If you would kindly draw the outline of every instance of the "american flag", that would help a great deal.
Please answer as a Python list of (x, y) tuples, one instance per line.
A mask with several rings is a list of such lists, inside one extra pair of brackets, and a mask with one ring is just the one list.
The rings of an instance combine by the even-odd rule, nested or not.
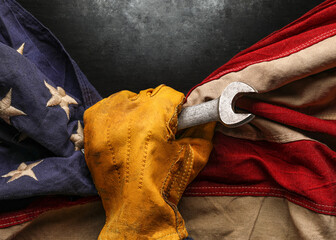
[(240, 110), (255, 114), (255, 119), (243, 126), (233, 129), (217, 126), (213, 142), (214, 148), (207, 165), (197, 178), (187, 189), (180, 208), (189, 226), (189, 233), (197, 239), (205, 239), (214, 235), (229, 239), (261, 239), (335, 239), (336, 193), (336, 80), (336, 0), (327, 0), (297, 20), (263, 39), (251, 47), (240, 53), (216, 71), (190, 91), (185, 106), (191, 106), (220, 96), (221, 92), (230, 82), (239, 81), (246, 83), (258, 90), (258, 94), (247, 95), (237, 100), (236, 107)]
[[(267, 37), (239, 54), (190, 91), (185, 106), (191, 106), (219, 96), (222, 90), (232, 81), (246, 82), (259, 91), (258, 95), (243, 96), (236, 104), (239, 109), (256, 114), (256, 118), (248, 124), (235, 129), (228, 129), (218, 125), (213, 141), (214, 147), (208, 164), (186, 191), (179, 208), (185, 220), (190, 235), (198, 239), (282, 239), (335, 239), (336, 193), (335, 183), (336, 173), (336, 111), (335, 107), (336, 71), (336, 0), (327, 0), (294, 22)], [(0, 60), (1, 103), (0, 108), (6, 110), (1, 114), (2, 164), (0, 168), (3, 206), (13, 202), (24, 210), (3, 213), (0, 218), (0, 227), (8, 226), (27, 221), (53, 206), (60, 207), (65, 205), (83, 203), (92, 199), (47, 197), (16, 200), (11, 199), (39, 195), (62, 193), (73, 194), (91, 194), (95, 193), (81, 154), (81, 115), (84, 109), (101, 99), (56, 39), (39, 23), (13, 1), (0, 1), (1, 31)], [(41, 43), (36, 32), (50, 40)], [(46, 112), (52, 114), (52, 118), (42, 118)], [(48, 177), (52, 171), (59, 173)], [(61, 131), (51, 133), (54, 128)], [(31, 120), (35, 110), (37, 115)], [(60, 148), (61, 142), (66, 147)], [(49, 52), (54, 55), (46, 57)], [(42, 137), (53, 136), (48, 139)]]
[[(96, 191), (85, 163), (83, 151), (83, 111), (100, 100), (100, 96), (52, 33), (17, 3), (11, 0), (0, 0), (0, 153), (0, 198), (1, 202), (0, 227), (6, 227), (28, 221), (45, 210), (87, 201), (82, 199), (63, 197), (49, 197), (53, 195), (95, 196)], [(36, 198), (36, 196), (47, 196), (42, 198)]]

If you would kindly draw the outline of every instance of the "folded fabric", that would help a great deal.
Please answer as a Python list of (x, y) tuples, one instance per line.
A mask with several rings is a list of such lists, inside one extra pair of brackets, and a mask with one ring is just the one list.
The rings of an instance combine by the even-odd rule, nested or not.
[[(0, 0), (0, 121), (0, 200), (28, 198), (35, 196), (56, 194), (85, 196), (96, 194), (96, 190), (92, 181), (84, 159), (84, 154), (80, 151), (83, 147), (83, 114), (86, 109), (101, 99), (99, 95), (64, 49), (58, 40), (40, 23), (13, 0)], [(29, 220), (44, 210), (28, 211), (0, 218), (0, 226), (3, 227)], [(2, 208), (6, 208), (9, 201), (0, 203)], [(21, 216), (19, 222), (16, 215)], [(33, 200), (27, 199), (28, 204)], [(53, 206), (46, 206), (47, 210)]]
[(92, 202), (88, 203), (49, 211), (42, 214), (31, 221), (0, 230), (0, 240), (14, 240), (18, 239), (33, 240), (88, 240), (92, 240), (97, 239), (99, 233), (105, 222), (105, 217), (104, 210), (100, 202)]
[(162, 85), (156, 88), (144, 90), (137, 94), (127, 91), (119, 92), (99, 102), (87, 110), (84, 115), (85, 151), (86, 161), (95, 183), (98, 192), (101, 197), (106, 214), (106, 222), (98, 239), (104, 240), (111, 239), (183, 239), (187, 237), (187, 232), (182, 218), (176, 207), (186, 187), (196, 176), (206, 163), (212, 148), (211, 140), (215, 124), (211, 123), (186, 130), (179, 138), (175, 138), (178, 114), (185, 96), (169, 87)]
[[(294, 22), (267, 37), (239, 54), (190, 91), (185, 106), (191, 106), (219, 96), (224, 88), (231, 82), (236, 81), (245, 82), (258, 90), (260, 94), (253, 94), (242, 97), (236, 104), (237, 109), (255, 114), (255, 119), (250, 123), (235, 129), (229, 129), (218, 125), (213, 139), (214, 147), (208, 164), (186, 191), (186, 198), (180, 208), (186, 210), (189, 203), (195, 205), (206, 205), (205, 209), (214, 209), (223, 208), (223, 212), (232, 212), (227, 225), (236, 224), (242, 227), (235, 229), (218, 227), (206, 229), (188, 225), (193, 229), (192, 234), (202, 239), (215, 239), (212, 234), (215, 230), (222, 237), (233, 239), (242, 228), (247, 231), (244, 236), (249, 236), (253, 239), (270, 239), (259, 232), (269, 222), (261, 216), (272, 215), (274, 224), (285, 232), (292, 228), (289, 238), (279, 236), (279, 239), (297, 239), (297, 236), (309, 239), (328, 239), (335, 238), (334, 224), (325, 224), (327, 218), (334, 223), (335, 217), (328, 218), (324, 215), (336, 216), (336, 189), (335, 185), (336, 171), (336, 111), (335, 106), (336, 68), (336, 1), (328, 0)], [(265, 204), (255, 204), (247, 198), (240, 199), (242, 206), (245, 199), (251, 214), (256, 211), (260, 213), (259, 217), (253, 217), (242, 222), (238, 212), (233, 209), (237, 204), (227, 204), (233, 196), (242, 196), (277, 197), (287, 204), (288, 217), (295, 223), (306, 222), (307, 233), (299, 233), (288, 225), (276, 225), (276, 221), (284, 223), (281, 219), (282, 215), (272, 214), (270, 208), (264, 208)], [(183, 213), (188, 215), (190, 220), (202, 219), (200, 212), (190, 208)], [(314, 224), (308, 225), (309, 221), (299, 218), (314, 219)], [(216, 222), (215, 218), (209, 220), (208, 226)], [(312, 211), (304, 211), (294, 204)], [(272, 202), (269, 198), (264, 202)], [(278, 211), (275, 206), (274, 212)]]
[[(188, 232), (196, 239), (224, 239), (230, 237), (230, 239), (244, 239), (248, 236), (252, 239), (329, 239), (335, 239), (335, 231), (330, 231), (334, 226), (333, 216), (319, 214), (313, 213), (309, 210), (280, 198), (270, 197), (219, 197), (209, 196), (207, 197), (182, 197), (180, 207), (180, 211), (185, 221)], [(24, 239), (29, 240), (52, 240), (56, 239), (87, 240), (97, 239), (98, 236), (105, 222), (105, 213), (101, 202), (91, 203), (50, 211), (41, 215), (32, 221), (4, 229), (0, 229), (0, 235), (2, 240)]]

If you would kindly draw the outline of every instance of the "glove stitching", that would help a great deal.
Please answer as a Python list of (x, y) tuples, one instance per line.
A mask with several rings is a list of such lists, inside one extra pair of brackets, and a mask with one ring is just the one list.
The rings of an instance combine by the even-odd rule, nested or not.
[(172, 175), (172, 179), (173, 179), (170, 185), (169, 190), (169, 196), (172, 194), (170, 192), (176, 181), (179, 177), (180, 171), (180, 169), (173, 177)]
[[(194, 157), (193, 152), (190, 145), (189, 146), (189, 152), (188, 157), (186, 163), (185, 170), (184, 172), (180, 183), (178, 196), (179, 198), (183, 196), (182, 195), (184, 191), (183, 189), (186, 187), (188, 180), (190, 177), (191, 172), (192, 168), (193, 162)], [(189, 166), (188, 172), (186, 172), (188, 167)], [(189, 161), (190, 159), (190, 163)]]
[(166, 201), (167, 204), (171, 207), (174, 212), (176, 221), (175, 220), (176, 224), (176, 231), (180, 239), (182, 239), (182, 237), (180, 233), (178, 228), (179, 224), (179, 218), (177, 206), (173, 203), (168, 200), (165, 196), (163, 196), (165, 201)]
[(181, 194), (180, 191), (181, 193), (182, 186), (184, 181), (184, 177), (186, 173), (187, 167), (186, 167), (188, 164), (190, 156), (190, 152), (187, 152), (188, 156), (185, 162), (183, 162), (183, 167), (182, 165), (181, 172), (182, 174), (179, 179), (180, 180), (178, 184), (177, 194), (177, 198), (179, 198)]
[[(184, 170), (185, 170), (182, 176), (181, 180), (177, 194), (178, 194), (178, 199), (180, 199), (181, 198), (185, 188), (187, 184), (191, 174), (193, 164), (194, 154), (191, 148), (190, 143), (188, 146), (189, 150), (188, 155), (186, 163), (185, 161)], [(181, 215), (179, 213), (177, 209), (176, 208), (177, 212), (177, 220), (176, 218), (177, 224), (177, 230), (180, 225), (183, 227), (183, 219)], [(187, 168), (189, 170), (186, 172)]]
[(146, 139), (144, 145), (144, 154), (142, 162), (141, 171), (140, 173), (139, 184), (138, 188), (141, 189), (142, 187), (144, 175), (144, 173), (146, 165), (148, 149), (148, 146), (152, 133), (151, 131), (148, 131)]
[[(182, 237), (180, 233), (179, 232), (178, 225), (179, 227), (179, 218), (177, 206), (173, 203), (168, 200), (166, 194), (165, 189), (164, 189), (168, 181), (168, 180), (172, 175), (171, 173), (172, 169), (177, 162), (178, 162), (180, 154), (183, 150), (185, 146), (183, 144), (180, 148), (180, 149), (176, 155), (175, 159), (171, 165), (168, 171), (168, 173), (162, 185), (161, 192), (162, 197), (163, 197), (165, 202), (171, 207), (174, 212), (175, 216), (176, 227), (176, 231), (180, 239), (182, 239)], [(168, 185), (167, 188), (167, 189), (171, 189), (172, 185), (175, 181), (176, 178), (175, 178), (172, 183)], [(161, 237), (163, 238), (172, 234), (168, 234), (168, 235)]]
[[(174, 178), (171, 173), (171, 171), (173, 167), (177, 162), (179, 158), (180, 154), (183, 150), (184, 149), (184, 145), (182, 145), (181, 147), (180, 145), (180, 150), (179, 150), (174, 158), (174, 160), (168, 171), (168, 173), (162, 185), (161, 192), (161, 193), (165, 195), (166, 196), (171, 194), (169, 193), (174, 183), (175, 183), (176, 177)], [(168, 178), (169, 180), (173, 179), (172, 182), (169, 183)], [(162, 193), (162, 189), (165, 189), (164, 193), (163, 191)], [(167, 183), (167, 188), (166, 186)]]
[[(182, 178), (181, 177), (183, 167), (182, 167), (178, 168), (178, 169), (173, 176), (172, 175), (173, 180), (171, 184), (171, 188), (170, 186), (171, 189), (175, 184), (175, 182), (178, 188), (178, 180)], [(185, 151), (185, 145), (183, 145), (183, 151)], [(180, 158), (176, 161), (175, 165), (176, 165), (178, 161)], [(181, 151), (179, 155), (180, 157), (180, 155), (182, 151)], [(177, 192), (178, 194), (178, 189), (177, 188)], [(176, 196), (178, 199), (178, 195)]]
[[(175, 108), (173, 116), (170, 118), (166, 124), (168, 129), (168, 132), (166, 136), (167, 140), (167, 141), (176, 139), (175, 138), (175, 134), (177, 130), (178, 118), (177, 116), (178, 114), (181, 110), (185, 97), (183, 96), (181, 100), (180, 99), (180, 104)], [(174, 122), (176, 118), (176, 123), (173, 123), (173, 120)]]
[(125, 182), (128, 183), (129, 181), (129, 177), (130, 167), (129, 169), (130, 162), (130, 158), (131, 142), (131, 126), (129, 126), (128, 129), (127, 147), (126, 162), (126, 171)]
[(116, 171), (117, 171), (119, 184), (121, 183), (121, 174), (118, 167), (117, 166), (117, 162), (115, 157), (115, 153), (112, 145), (110, 141), (110, 133), (111, 125), (110, 125), (107, 130), (107, 140), (108, 150), (111, 152), (112, 156), (112, 162)]

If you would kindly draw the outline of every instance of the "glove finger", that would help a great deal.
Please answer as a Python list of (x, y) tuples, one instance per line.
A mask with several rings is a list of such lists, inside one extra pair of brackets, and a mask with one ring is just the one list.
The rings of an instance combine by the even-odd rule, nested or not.
[(188, 184), (194, 180), (194, 179), (205, 166), (209, 158), (213, 146), (211, 141), (214, 134), (214, 130), (216, 122), (209, 123), (194, 127), (188, 129), (181, 135), (177, 141), (180, 144), (188, 144), (190, 147), (190, 151), (191, 151), (190, 155), (193, 156), (193, 163), (190, 175), (188, 180)]
[(124, 90), (113, 94), (108, 97), (109, 101), (118, 103), (122, 102), (121, 103), (133, 98), (137, 96), (139, 94), (126, 90)]
[(173, 143), (176, 147), (175, 152), (177, 152), (178, 156), (169, 171), (169, 174), (164, 186), (164, 194), (168, 199), (173, 204), (177, 205), (183, 193), (187, 186), (198, 174), (202, 170), (206, 164), (208, 160), (210, 153), (212, 149), (212, 144), (211, 140), (214, 132), (215, 122), (210, 123), (188, 129), (184, 132), (182, 136), (177, 140), (173, 141)]
[[(133, 97), (132, 101), (133, 100), (140, 99), (145, 99), (149, 97), (154, 97), (157, 93), (163, 94), (163, 93), (166, 89), (164, 88), (171, 88), (163, 84), (162, 84), (155, 88), (151, 88), (143, 90), (141, 90), (137, 96)], [(172, 89), (174, 90), (174, 96), (176, 91), (176, 90)]]
[(157, 124), (161, 125), (163, 131), (168, 131), (167, 139), (174, 139), (177, 128), (176, 129), (177, 123), (178, 113), (180, 112), (184, 99), (184, 94), (164, 85), (160, 85), (154, 89), (149, 89), (141, 91), (137, 97), (131, 100), (135, 99), (147, 106), (146, 112), (142, 113), (143, 117), (148, 115), (147, 121), (152, 120), (151, 124), (153, 127)]
[(151, 97), (156, 99), (154, 101), (158, 103), (167, 101), (167, 104), (161, 104), (157, 106), (161, 108), (167, 113), (166, 116), (169, 117), (166, 121), (166, 126), (169, 133), (168, 138), (169, 139), (175, 139), (175, 135), (177, 131), (177, 127), (178, 115), (180, 112), (185, 98), (183, 93), (179, 92), (178, 92), (172, 88), (165, 86), (164, 87), (160, 86), (153, 90)]

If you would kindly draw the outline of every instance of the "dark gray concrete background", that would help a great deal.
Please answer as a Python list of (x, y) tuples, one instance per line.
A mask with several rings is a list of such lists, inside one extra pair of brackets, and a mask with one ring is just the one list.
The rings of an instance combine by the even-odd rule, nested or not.
[(293, 21), (315, 6), (323, 2), (322, 0), (118, 0), (17, 0), (56, 35), (93, 84), (104, 97), (123, 89), (137, 91), (164, 83), (186, 93), (193, 86), (201, 81), (236, 54), (276, 30)]

